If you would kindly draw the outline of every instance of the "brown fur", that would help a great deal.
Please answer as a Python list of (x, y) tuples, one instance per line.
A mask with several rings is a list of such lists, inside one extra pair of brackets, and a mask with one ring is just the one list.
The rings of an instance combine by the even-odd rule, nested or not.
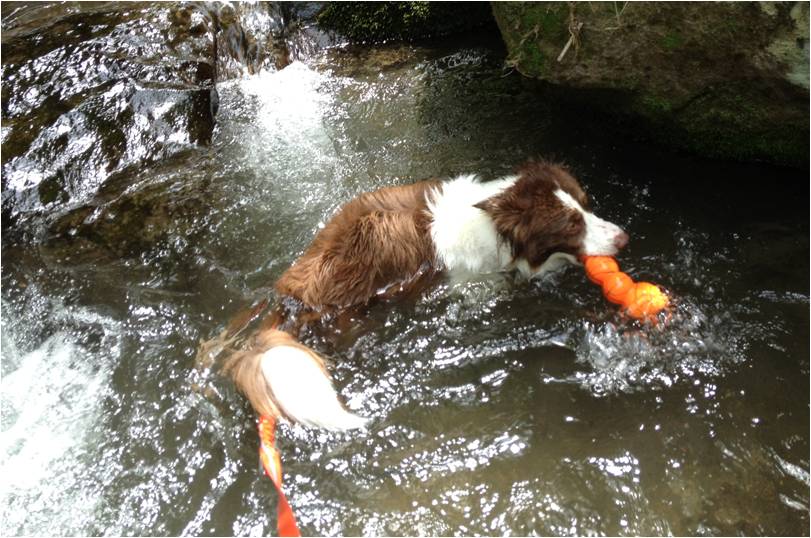
[[(225, 361), (224, 372), (230, 374), (240, 391), (245, 394), (258, 413), (278, 417), (282, 412), (261, 370), (261, 357), (268, 349), (281, 345), (295, 347), (305, 352), (316, 361), (327, 376), (323, 360), (312, 350), (294, 340), (303, 325), (333, 313), (348, 313), (375, 298), (400, 297), (429, 285), (439, 270), (430, 233), (431, 222), (426, 199), (432, 189), (439, 186), (441, 182), (431, 180), (405, 186), (390, 187), (364, 194), (344, 205), (316, 236), (308, 249), (276, 282), (275, 287), (281, 301), (261, 324), (255, 337)], [(588, 207), (587, 196), (565, 167), (547, 162), (530, 162), (518, 169), (519, 179), (501, 193), (475, 205), (489, 214), (502, 238), (510, 244), (514, 259), (526, 259), (532, 268), (540, 267), (553, 251), (577, 255), (585, 230), (585, 222), (579, 212), (564, 205), (553, 193), (559, 188), (571, 195), (584, 209)], [(264, 302), (247, 312), (229, 327), (229, 336), (235, 337), (265, 310), (268, 303)]]
[(573, 209), (565, 207), (553, 193), (559, 188), (568, 193), (584, 207), (588, 208), (588, 198), (577, 182), (563, 166), (542, 161), (536, 162), (531, 161), (518, 169), (519, 179), (511, 186), (499, 194), (475, 205), (490, 215), (498, 232), (511, 246), (514, 260), (524, 258), (532, 268), (540, 267), (552, 253), (559, 252), (577, 255), (585, 230), (585, 223), (581, 215)]
[[(347, 307), (365, 304), (374, 297), (396, 295), (425, 283), (435, 271), (435, 255), (430, 237), (426, 198), (430, 189), (438, 185), (439, 181), (424, 181), (411, 185), (386, 188), (362, 195), (346, 204), (316, 236), (308, 249), (276, 282), (275, 287), (280, 297), (294, 298), (295, 305), (278, 305), (265, 319), (254, 338), (224, 361), (223, 372), (231, 376), (236, 385), (260, 415), (277, 417), (284, 414), (261, 370), (261, 358), (267, 350), (281, 345), (299, 348), (317, 362), (328, 377), (323, 359), (311, 349), (294, 340), (302, 325), (320, 318), (328, 312), (347, 311)], [(248, 311), (235, 322), (231, 334), (241, 332), (267, 304), (263, 303)]]
[(397, 282), (406, 281), (435, 266), (435, 255), (429, 232), (430, 218), (426, 210), (426, 195), (431, 188), (439, 185), (439, 181), (424, 181), (412, 185), (384, 188), (374, 192), (366, 193), (346, 204), (316, 236), (307, 251), (280, 277), (275, 286), (279, 295), (291, 297), (312, 308), (341, 307), (366, 303), (381, 290)]

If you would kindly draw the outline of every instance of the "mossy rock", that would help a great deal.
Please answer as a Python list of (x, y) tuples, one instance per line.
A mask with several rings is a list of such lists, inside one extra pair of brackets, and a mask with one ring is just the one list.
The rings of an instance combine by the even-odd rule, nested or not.
[(799, 2), (701, 3), (652, 3), (648, 2), (578, 3), (554, 2), (545, 3), (493, 2), (493, 13), (508, 49), (508, 62), (524, 75), (567, 88), (580, 100), (585, 94), (603, 100), (604, 112), (635, 132), (686, 150), (716, 157), (762, 161), (807, 167), (809, 156), (808, 4)]
[(321, 28), (334, 31), (353, 41), (363, 42), (406, 41), (449, 35), (470, 30), (474, 28), (493, 23), (493, 17), (488, 3), (484, 2), (328, 2), (316, 18)]

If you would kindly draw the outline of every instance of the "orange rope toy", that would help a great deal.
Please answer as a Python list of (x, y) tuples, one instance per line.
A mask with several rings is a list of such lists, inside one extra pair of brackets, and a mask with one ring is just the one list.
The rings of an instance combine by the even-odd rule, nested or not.
[(654, 319), (659, 312), (668, 307), (670, 302), (667, 295), (656, 285), (646, 282), (634, 282), (630, 276), (620, 270), (615, 258), (605, 256), (584, 256), (580, 258), (584, 265), (587, 277), (593, 282), (601, 286), (605, 297), (608, 301), (622, 306), (625, 312), (630, 316), (639, 320)]
[(275, 446), (275, 431), (276, 423), (273, 417), (260, 416), (258, 423), (258, 428), (260, 440), (259, 455), (265, 471), (276, 487), (278, 494), (277, 523), (279, 536), (290, 537), (297, 537), (302, 536), (297, 526), (293, 512), (282, 490), (282, 477), (281, 460), (279, 452)]

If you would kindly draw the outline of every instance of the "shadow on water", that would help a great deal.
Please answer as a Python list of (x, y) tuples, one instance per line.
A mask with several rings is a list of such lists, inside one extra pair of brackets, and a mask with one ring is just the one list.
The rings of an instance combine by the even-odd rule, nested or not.
[(275, 532), (274, 490), (258, 469), (253, 414), (226, 379), (193, 368), (199, 342), (220, 332), (234, 313), (271, 293), (270, 283), (295, 259), (328, 216), (350, 197), (372, 188), (473, 171), (491, 179), (532, 155), (552, 156), (567, 162), (586, 185), (598, 213), (624, 227), (633, 237), (620, 262), (635, 278), (663, 284), (679, 303), (669, 322), (651, 328), (624, 320), (574, 266), (533, 284), (502, 277), (438, 287), (419, 299), (372, 306), (347, 332), (328, 325), (312, 329), (306, 341), (327, 353), (338, 385), (349, 406), (373, 418), (369, 431), (336, 434), (283, 425), (280, 434), (289, 499), (307, 534), (652, 534), (808, 534), (809, 473), (808, 304), (809, 245), (807, 172), (695, 159), (623, 139), (586, 107), (503, 68), (503, 50), (487, 40), (353, 48), (313, 28), (311, 4), (7, 4), (2, 5), (2, 256), (2, 416), (3, 534), (267, 534)]

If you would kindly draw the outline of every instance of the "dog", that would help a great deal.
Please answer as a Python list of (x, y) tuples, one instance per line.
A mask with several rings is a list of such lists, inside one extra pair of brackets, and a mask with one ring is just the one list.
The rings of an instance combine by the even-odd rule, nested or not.
[(247, 345), (226, 358), (222, 367), (260, 415), (285, 418), (306, 425), (335, 431), (363, 427), (368, 420), (347, 410), (339, 401), (323, 359), (315, 351), (296, 340), (303, 325), (349, 311), (382, 297), (394, 297), (422, 291), (442, 275), (465, 279), (473, 275), (514, 271), (531, 280), (587, 254), (613, 256), (628, 243), (628, 235), (618, 226), (594, 215), (589, 209), (588, 197), (570, 171), (563, 165), (547, 161), (531, 161), (518, 168), (514, 175), (483, 183), (474, 175), (463, 175), (444, 181), (430, 180), (368, 192), (345, 204), (317, 234), (309, 247), (274, 284), (280, 301)]

